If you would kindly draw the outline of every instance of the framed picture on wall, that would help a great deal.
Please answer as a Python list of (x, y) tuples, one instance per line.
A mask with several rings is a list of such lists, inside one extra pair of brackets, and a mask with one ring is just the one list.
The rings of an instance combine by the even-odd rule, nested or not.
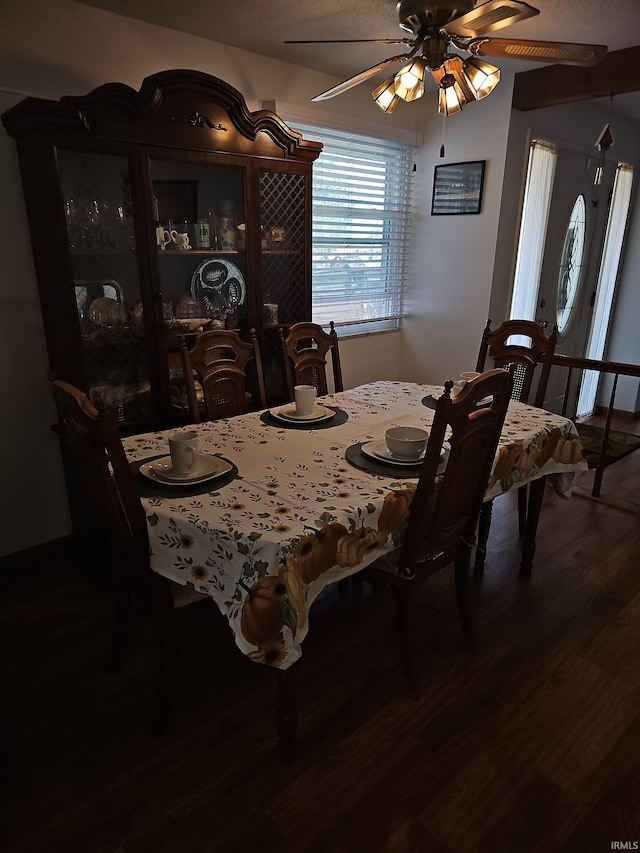
[(435, 166), (431, 211), (432, 215), (480, 214), (481, 206), (485, 166), (486, 161), (482, 160)]

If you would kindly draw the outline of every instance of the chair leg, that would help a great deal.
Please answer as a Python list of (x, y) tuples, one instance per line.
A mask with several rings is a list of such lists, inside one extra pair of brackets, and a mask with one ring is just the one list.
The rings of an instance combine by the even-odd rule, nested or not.
[(529, 485), (529, 498), (527, 510), (527, 521), (525, 534), (522, 545), (522, 555), (520, 571), (520, 576), (525, 577), (530, 576), (536, 547), (536, 536), (539, 519), (546, 480), (545, 476), (532, 481)]
[(166, 730), (170, 716), (171, 706), (175, 687), (177, 671), (177, 634), (175, 620), (175, 611), (171, 594), (167, 584), (161, 577), (152, 578), (152, 587), (151, 591), (158, 624), (159, 638), (159, 666), (154, 728), (157, 734), (161, 734)]
[(455, 562), (455, 578), (457, 602), (463, 637), (464, 646), (469, 651), (475, 651), (475, 640), (473, 627), (470, 590), (470, 568), (471, 546), (461, 540)]
[(394, 586), (396, 630), (402, 667), (406, 683), (412, 696), (417, 699), (418, 693), (415, 666), (410, 646), (408, 623), (409, 588), (407, 580), (396, 577)]
[(347, 602), (350, 595), (350, 587), (353, 580), (352, 578), (344, 578), (338, 582), (338, 591), (339, 597), (342, 603)]
[(131, 590), (129, 585), (116, 573), (114, 582), (115, 586), (114, 593), (114, 618), (110, 667), (113, 673), (120, 672), (129, 648), (131, 608)]
[(528, 489), (526, 484), (518, 488), (518, 522), (519, 536), (522, 540), (526, 533), (527, 506), (528, 494)]
[(283, 760), (287, 762), (293, 760), (296, 754), (297, 713), (296, 708), (296, 692), (295, 687), (296, 673), (291, 668), (284, 670), (278, 670), (278, 704), (277, 717), (278, 751)]
[(492, 519), (493, 501), (486, 501), (482, 505), (478, 523), (476, 549), (475, 553), (474, 576), (478, 578), (483, 578), (486, 557), (487, 545)]

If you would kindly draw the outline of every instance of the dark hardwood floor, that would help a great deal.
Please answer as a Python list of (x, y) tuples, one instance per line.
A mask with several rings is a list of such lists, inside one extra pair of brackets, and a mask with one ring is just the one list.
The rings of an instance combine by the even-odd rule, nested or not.
[[(0, 848), (7, 852), (134, 853), (312, 851), (430, 853), (552, 853), (610, 851), (614, 841), (640, 842), (640, 515), (577, 495), (567, 502), (546, 490), (532, 578), (519, 580), (516, 506), (510, 495), (496, 500), (486, 574), (473, 588), (479, 651), (474, 656), (463, 651), (450, 572), (442, 572), (414, 590), (412, 616), (423, 693), (417, 702), (408, 696), (401, 678), (394, 641), (390, 601), (365, 587), (361, 599), (332, 591), (316, 603), (298, 674), (299, 759), (283, 764), (275, 753), (275, 674), (238, 653), (214, 607), (204, 601), (181, 626), (181, 677), (170, 730), (160, 739), (151, 733), (156, 665), (153, 621), (141, 623), (130, 658), (119, 675), (109, 673), (111, 594), (99, 574), (63, 559), (43, 565), (28, 561), (4, 573), (2, 603), (2, 775), (5, 789), (0, 801)], [(604, 490), (639, 504), (640, 453), (635, 453), (605, 471)]]

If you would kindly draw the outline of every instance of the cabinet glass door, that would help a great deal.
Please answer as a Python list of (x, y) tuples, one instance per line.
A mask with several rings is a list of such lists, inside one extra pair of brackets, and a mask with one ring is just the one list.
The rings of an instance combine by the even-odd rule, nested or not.
[[(170, 397), (173, 415), (179, 416), (188, 410), (179, 350), (184, 340), (189, 347), (200, 332), (214, 328), (246, 330), (248, 313), (247, 282), (245, 194), (245, 169), (240, 166), (205, 163), (186, 163), (151, 160), (151, 170), (159, 280), (162, 297)], [(201, 390), (196, 383), (197, 396), (202, 399)]]
[(128, 160), (125, 156), (58, 150), (58, 159), (73, 277), (74, 293), (80, 327), (85, 375), (88, 393), (93, 402), (101, 401), (121, 424), (149, 418), (151, 408), (151, 395), (148, 356), (143, 323), (139, 269), (133, 214)]

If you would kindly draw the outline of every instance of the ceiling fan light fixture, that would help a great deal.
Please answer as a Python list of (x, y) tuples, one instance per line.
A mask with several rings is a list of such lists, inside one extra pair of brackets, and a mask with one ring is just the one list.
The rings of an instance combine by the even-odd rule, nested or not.
[(432, 75), (439, 88), (439, 110), (441, 114), (451, 115), (461, 111), (464, 106), (475, 99), (475, 95), (464, 74), (462, 60), (456, 56), (449, 56), (441, 67), (432, 71)]
[(394, 77), (390, 77), (372, 92), (372, 96), (377, 105), (386, 113), (392, 114), (400, 100), (395, 89)]
[(432, 71), (432, 75), (436, 83), (441, 87), (447, 87), (452, 85), (452, 81), (457, 85), (463, 94), (466, 102), (470, 102), (475, 100), (475, 94), (464, 71), (462, 59), (456, 55), (447, 55), (441, 67)]
[(479, 100), (489, 95), (500, 81), (500, 69), (476, 57), (471, 57), (462, 63), (462, 70), (470, 86), (475, 98)]
[(424, 95), (424, 78), (426, 66), (425, 60), (421, 57), (417, 57), (410, 62), (394, 75), (394, 84), (395, 94), (399, 97), (408, 102), (418, 99)]
[(458, 84), (454, 81), (452, 85), (441, 87), (439, 90), (438, 113), (449, 116), (460, 112), (468, 102)]
[[(361, 43), (403, 44), (409, 47), (408, 52), (387, 58), (313, 97), (312, 101), (326, 100), (340, 94), (385, 71), (394, 75), (372, 93), (375, 101), (384, 112), (392, 113), (400, 100), (412, 101), (423, 97), (425, 70), (430, 71), (439, 88), (440, 109), (446, 113), (457, 112), (467, 103), (487, 97), (499, 82), (501, 74), (499, 69), (485, 61), (485, 57), (507, 58), (580, 66), (593, 66), (607, 55), (607, 45), (533, 40), (493, 38), (492, 32), (538, 14), (539, 10), (521, 0), (396, 0), (400, 27), (412, 36), (399, 38), (334, 39), (290, 41), (286, 44)], [(470, 56), (466, 60), (456, 54), (456, 50)]]

